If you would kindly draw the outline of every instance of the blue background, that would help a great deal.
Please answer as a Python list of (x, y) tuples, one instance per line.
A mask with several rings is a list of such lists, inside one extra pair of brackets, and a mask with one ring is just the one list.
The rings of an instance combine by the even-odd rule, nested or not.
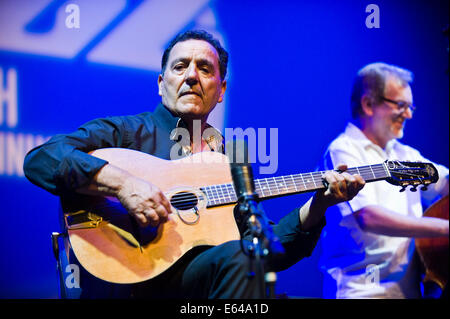
[[(449, 166), (449, 113), (448, 38), (441, 32), (449, 22), (449, 3), (442, 1), (375, 1), (380, 9), (380, 28), (367, 28), (365, 24), (368, 1), (252, 1), (218, 0), (206, 3), (214, 14), (216, 31), (220, 33), (230, 54), (225, 127), (278, 128), (278, 175), (314, 171), (330, 141), (342, 131), (350, 118), (349, 99), (352, 80), (358, 69), (368, 63), (379, 61), (400, 65), (414, 72), (413, 93), (418, 110), (407, 124), (403, 142), (419, 149), (426, 158)], [(83, 55), (73, 58), (52, 57), (6, 49), (0, 46), (0, 67), (5, 71), (14, 67), (19, 75), (18, 87), (19, 123), (14, 129), (1, 124), (0, 132), (30, 133), (47, 136), (75, 130), (79, 125), (95, 117), (138, 113), (153, 109), (159, 100), (157, 88), (157, 71), (87, 61)], [(50, 233), (58, 229), (57, 217), (58, 199), (30, 183), (23, 177), (0, 175), (1, 212), (0, 237), (0, 298), (58, 298), (58, 290), (54, 261), (50, 243)], [(316, 263), (321, 249), (320, 243), (313, 255), (278, 275), (277, 292), (291, 296), (321, 297), (321, 275)], [(263, 206), (271, 219), (278, 220), (286, 213), (305, 202), (310, 193), (266, 201)], [(152, 41), (152, 33), (160, 30), (136, 30), (144, 41)], [(195, 26), (188, 20), (183, 27), (171, 33), (169, 38), (179, 31)], [(83, 8), (80, 3), (81, 27), (79, 32), (83, 32)], [(9, 29), (0, 29), (0, 37), (6, 37)], [(99, 3), (97, 8), (100, 15), (103, 9)], [(127, 46), (127, 38), (122, 38), (123, 45)], [(178, 5), (171, 5), (171, 10), (177, 10)]]

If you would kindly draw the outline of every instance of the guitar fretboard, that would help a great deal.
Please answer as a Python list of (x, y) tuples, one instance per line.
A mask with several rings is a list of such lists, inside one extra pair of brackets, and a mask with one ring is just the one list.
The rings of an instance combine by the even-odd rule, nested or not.
[[(258, 179), (254, 179), (255, 189), (260, 199), (265, 199), (287, 195), (316, 191), (325, 188), (323, 177), (326, 171), (318, 171), (314, 172), (266, 178)], [(232, 183), (227, 184), (211, 185), (200, 188), (208, 198), (208, 207), (226, 205), (236, 203), (238, 199)], [(384, 164), (377, 164), (351, 168), (346, 171), (350, 174), (358, 174), (362, 176), (366, 182), (372, 182), (387, 179), (390, 175), (389, 171)]]

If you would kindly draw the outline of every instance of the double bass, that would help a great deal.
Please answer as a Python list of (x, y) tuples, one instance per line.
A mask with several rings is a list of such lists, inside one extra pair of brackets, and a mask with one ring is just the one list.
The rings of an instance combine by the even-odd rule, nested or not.
[[(417, 238), (415, 241), (416, 249), (425, 269), (425, 276), (423, 280), (424, 283), (429, 282), (433, 282), (436, 284), (445, 292), (448, 284), (449, 262), (449, 237), (437, 237), (435, 238)], [(449, 220), (449, 196), (447, 195), (436, 202), (425, 211), (424, 216), (444, 219)]]

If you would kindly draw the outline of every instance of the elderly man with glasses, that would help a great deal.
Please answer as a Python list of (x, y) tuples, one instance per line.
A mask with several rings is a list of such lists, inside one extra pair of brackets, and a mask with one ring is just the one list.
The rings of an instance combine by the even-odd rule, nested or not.
[[(449, 236), (449, 220), (427, 217), (423, 217), (422, 197), (434, 198), (448, 195), (448, 168), (436, 164), (440, 178), (438, 182), (429, 187), (428, 191), (406, 192), (399, 192), (398, 188), (387, 183), (373, 183), (368, 185), (352, 200), (334, 207), (328, 212), (327, 225), (322, 234), (322, 253), (320, 262), (324, 277), (324, 298), (421, 298), (419, 267), (415, 264), (413, 238)], [(349, 122), (344, 132), (331, 143), (324, 157), (324, 165), (326, 169), (332, 169), (343, 163), (353, 166), (380, 163), (387, 159), (396, 160), (430, 162), (415, 149), (398, 141), (404, 134), (405, 122), (413, 117), (414, 108), (411, 87), (412, 73), (404, 69), (383, 63), (372, 63), (362, 68), (358, 73), (354, 82), (351, 97), (351, 104), (353, 120)]]

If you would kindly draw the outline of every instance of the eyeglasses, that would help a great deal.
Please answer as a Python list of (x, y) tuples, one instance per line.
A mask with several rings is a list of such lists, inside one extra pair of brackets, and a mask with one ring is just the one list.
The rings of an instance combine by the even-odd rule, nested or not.
[(381, 100), (382, 98), (383, 100), (397, 105), (397, 108), (400, 112), (404, 112), (408, 107), (411, 111), (412, 112), (416, 110), (416, 106), (413, 105), (404, 101), (395, 101), (381, 96)]

